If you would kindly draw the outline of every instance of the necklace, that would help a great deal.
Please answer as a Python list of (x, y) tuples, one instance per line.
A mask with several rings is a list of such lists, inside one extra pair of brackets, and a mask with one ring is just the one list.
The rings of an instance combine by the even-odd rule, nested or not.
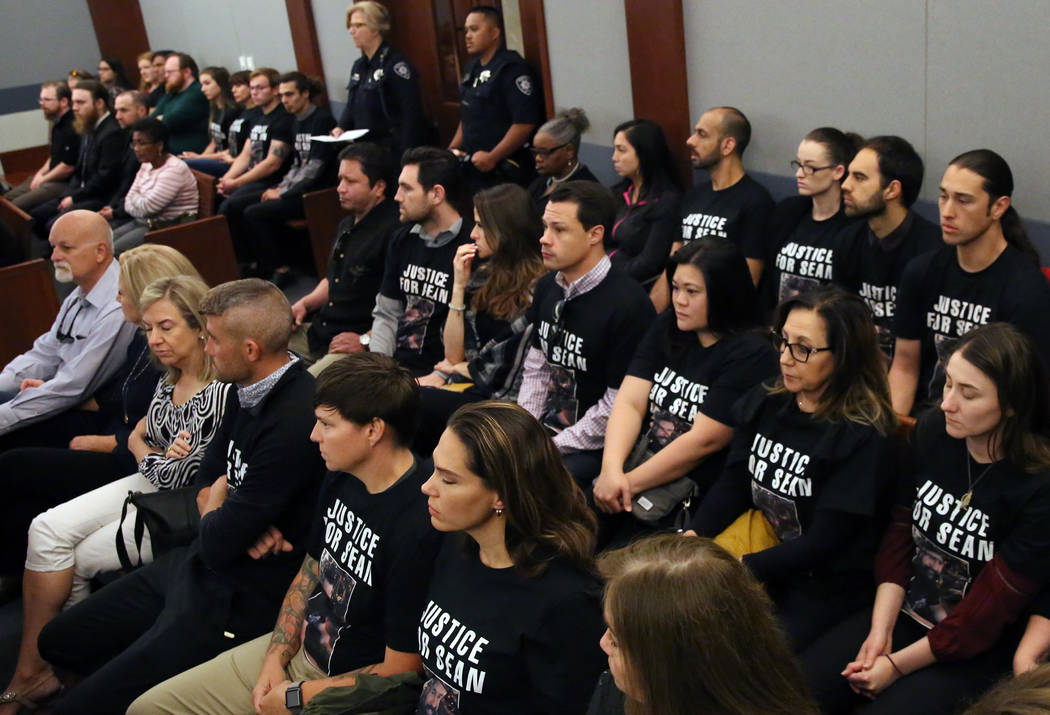
[(558, 184), (566, 181), (572, 177), (579, 165), (577, 161), (574, 159), (570, 165), (571, 167), (568, 173), (564, 176), (559, 178), (555, 177), (551, 177), (549, 180), (548, 185), (552, 187)]
[(967, 449), (966, 457), (968, 484), (968, 489), (962, 496), (959, 501), (962, 508), (968, 510), (972, 499), (974, 490), (977, 485), (989, 472), (997, 463), (993, 462), (987, 466), (974, 481), (972, 477), (971, 464), (972, 459)]

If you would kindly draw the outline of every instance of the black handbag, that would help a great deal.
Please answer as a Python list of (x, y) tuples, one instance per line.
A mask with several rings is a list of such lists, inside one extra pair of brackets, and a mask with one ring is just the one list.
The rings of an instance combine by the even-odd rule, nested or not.
[[(650, 526), (665, 525), (680, 530), (688, 520), (692, 498), (698, 494), (696, 483), (688, 476), (682, 476), (667, 483), (650, 488), (632, 497), (632, 515), (638, 520)], [(649, 459), (653, 455), (648, 449), (647, 441), (643, 435), (636, 444), (624, 465), (624, 472), (632, 470)], [(670, 514), (675, 514), (668, 524), (664, 524)]]
[[(196, 500), (200, 487), (191, 486), (183, 488), (146, 493), (130, 491), (124, 503), (116, 536), (116, 547), (118, 556), (123, 569), (130, 570), (142, 565), (141, 547), (145, 530), (149, 531), (154, 558), (177, 547), (189, 544), (197, 535), (200, 515)], [(134, 531), (135, 544), (138, 551), (138, 564), (133, 564), (126, 548), (123, 532), (123, 528), (130, 503), (136, 508)]]

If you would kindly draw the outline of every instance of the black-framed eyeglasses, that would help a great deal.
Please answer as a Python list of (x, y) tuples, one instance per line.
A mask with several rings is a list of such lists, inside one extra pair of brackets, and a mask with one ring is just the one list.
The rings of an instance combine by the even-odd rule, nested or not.
[(569, 146), (568, 142), (549, 148), (541, 148), (533, 146), (529, 148), (529, 150), (533, 156), (537, 156), (545, 158), (564, 147)]
[[(76, 319), (79, 317), (84, 305), (77, 297), (69, 306), (59, 321), (56, 333), (56, 337), (59, 342), (65, 344), (69, 344), (79, 339), (84, 339), (86, 336), (72, 334)], [(74, 305), (77, 305), (77, 311), (70, 317)], [(63, 329), (63, 325), (69, 317), (68, 326)]]
[(782, 336), (775, 332), (771, 332), (770, 337), (775, 348), (781, 355), (786, 347), (795, 361), (802, 363), (806, 363), (813, 354), (832, 350), (831, 346), (817, 348), (808, 346), (800, 343), (790, 343)]
[(796, 160), (794, 160), (789, 163), (796, 174), (799, 170), (802, 170), (803, 174), (807, 176), (811, 176), (817, 172), (820, 171), (833, 168), (835, 165), (822, 166), (818, 167), (804, 164)]

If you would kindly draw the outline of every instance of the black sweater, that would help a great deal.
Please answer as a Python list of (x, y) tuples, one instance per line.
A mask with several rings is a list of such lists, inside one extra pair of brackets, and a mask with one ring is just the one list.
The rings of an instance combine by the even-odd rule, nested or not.
[[(219, 476), (227, 475), (229, 495), (220, 507), (202, 517), (196, 546), (209, 581), (217, 581), (230, 590), (250, 593), (272, 602), (277, 608), (303, 560), (323, 472), (319, 451), (308, 439), (315, 421), (312, 410), (314, 381), (300, 361), (291, 366), (259, 404), (252, 408), (241, 408), (236, 392), (232, 391), (223, 422), (202, 460), (197, 477), (198, 487), (210, 486)], [(246, 553), (269, 525), (274, 525), (294, 548), (290, 551), (255, 561)]]

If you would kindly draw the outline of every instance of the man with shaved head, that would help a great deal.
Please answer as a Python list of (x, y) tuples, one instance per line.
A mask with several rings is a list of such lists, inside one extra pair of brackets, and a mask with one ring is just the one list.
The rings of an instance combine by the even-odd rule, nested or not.
[(275, 285), (258, 279), (246, 279), (216, 286), (203, 299), (199, 310), (206, 320), (207, 349), (220, 379), (236, 384), (222, 422), (199, 467), (196, 479), (201, 520), (197, 537), (190, 546), (167, 553), (62, 613), (45, 628), (39, 639), (40, 652), (49, 663), (87, 677), (68, 692), (52, 713), (124, 712), (135, 698), (156, 684), (272, 630), (287, 588), (304, 559), (323, 469), (318, 449), (312, 445), (314, 381), (301, 361), (286, 350), (293, 324), (290, 304)]
[[(12, 360), (0, 374), (0, 435), (70, 408), (81, 403), (120, 368), (128, 345), (134, 333), (134, 327), (125, 322), (117, 300), (119, 267), (113, 256), (112, 233), (105, 219), (93, 211), (73, 210), (61, 216), (54, 224), (49, 236), (56, 279), (64, 283), (73, 283), (77, 286), (63, 302), (52, 328), (36, 340), (30, 350)], [(18, 306), (8, 306), (10, 310), (17, 311)]]

